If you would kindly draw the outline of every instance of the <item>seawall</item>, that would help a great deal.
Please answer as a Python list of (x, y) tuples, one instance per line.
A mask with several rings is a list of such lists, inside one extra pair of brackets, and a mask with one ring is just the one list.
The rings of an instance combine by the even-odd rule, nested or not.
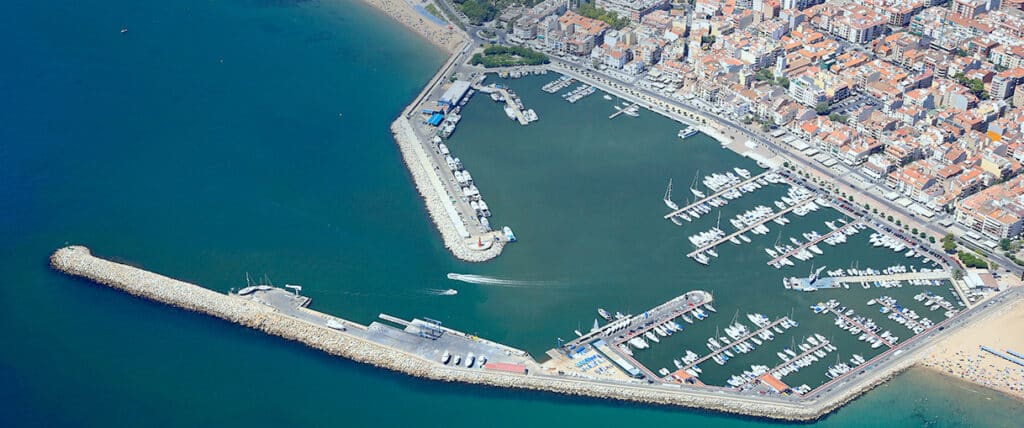
[(816, 400), (757, 397), (715, 390), (704, 390), (695, 388), (594, 381), (538, 374), (519, 375), (480, 369), (471, 370), (447, 366), (353, 335), (323, 327), (285, 315), (268, 306), (240, 297), (218, 293), (198, 286), (137, 268), (94, 257), (87, 247), (73, 246), (59, 249), (49, 259), (53, 268), (66, 274), (81, 277), (139, 297), (219, 318), (269, 334), (298, 342), (333, 355), (426, 379), (520, 389), (669, 406), (681, 406), (781, 420), (800, 421), (813, 420), (839, 407), (866, 391), (912, 365), (914, 361), (906, 361), (878, 373), (858, 380), (848, 388), (827, 398)]
[(456, 226), (456, 222), (464, 222), (453, 207), (453, 203), (439, 176), (440, 171), (417, 137), (409, 120), (402, 116), (392, 123), (391, 131), (415, 186), (424, 201), (429, 216), (441, 235), (446, 248), (458, 259), (471, 262), (481, 262), (489, 260), (500, 255), (504, 246), (504, 242), (493, 242), (489, 248), (481, 250), (471, 248)]

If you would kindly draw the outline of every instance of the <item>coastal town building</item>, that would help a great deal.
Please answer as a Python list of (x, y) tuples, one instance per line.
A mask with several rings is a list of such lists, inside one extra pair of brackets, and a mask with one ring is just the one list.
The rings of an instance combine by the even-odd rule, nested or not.
[(1024, 221), (1024, 175), (989, 188), (963, 200), (957, 205), (956, 214), (956, 221), (964, 227), (994, 239), (1012, 238), (1020, 235)]
[(617, 13), (620, 16), (627, 17), (634, 22), (640, 22), (641, 18), (650, 13), (657, 10), (667, 9), (669, 6), (669, 0), (596, 0), (595, 7)]

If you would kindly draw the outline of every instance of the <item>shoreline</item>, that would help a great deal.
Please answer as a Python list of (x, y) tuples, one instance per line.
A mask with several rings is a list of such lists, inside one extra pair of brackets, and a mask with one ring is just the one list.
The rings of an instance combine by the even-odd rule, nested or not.
[(1024, 403), (1024, 368), (981, 350), (980, 346), (987, 346), (1002, 351), (1008, 348), (1020, 352), (1024, 352), (1024, 322), (1024, 301), (1018, 300), (982, 318), (975, 320), (970, 326), (955, 333), (932, 345), (928, 355), (920, 361), (919, 366), (947, 377), (1008, 396)]
[(392, 19), (450, 55), (458, 51), (458, 46), (467, 39), (461, 29), (451, 24), (447, 27), (441, 26), (426, 18), (413, 8), (411, 4), (405, 0), (359, 0), (359, 1), (376, 9), (387, 15)]
[[(135, 296), (174, 307), (211, 316), (305, 345), (332, 355), (424, 379), (524, 390), (545, 391), (560, 394), (656, 405), (684, 407), (784, 421), (814, 421), (830, 413), (913, 366), (917, 359), (910, 356), (887, 368), (853, 380), (840, 391), (811, 399), (748, 396), (720, 390), (705, 390), (682, 386), (591, 380), (543, 374), (533, 369), (523, 374), (487, 369), (468, 369), (444, 365), (359, 335), (368, 328), (360, 324), (305, 308), (302, 313), (311, 314), (321, 320), (334, 319), (348, 325), (352, 331), (337, 330), (289, 315), (272, 306), (232, 294), (224, 294), (142, 269), (93, 256), (87, 247), (71, 246), (56, 250), (49, 258), (51, 268), (69, 275), (83, 278)], [(527, 367), (537, 366), (537, 362), (530, 358)]]

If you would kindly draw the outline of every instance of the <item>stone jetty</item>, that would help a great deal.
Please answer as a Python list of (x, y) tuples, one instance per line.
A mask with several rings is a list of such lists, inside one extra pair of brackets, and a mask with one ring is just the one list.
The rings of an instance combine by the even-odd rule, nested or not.
[[(442, 172), (425, 150), (416, 135), (409, 120), (403, 116), (392, 123), (391, 130), (404, 162), (411, 175), (416, 188), (424, 200), (429, 216), (441, 234), (446, 247), (459, 259), (471, 262), (481, 262), (489, 260), (500, 255), (504, 246), (504, 241), (487, 242), (491, 245), (483, 250), (471, 248), (477, 240), (464, 238), (459, 232), (456, 223), (465, 221), (454, 211), (452, 197), (445, 189), (438, 175)], [(467, 229), (463, 223), (461, 229)]]
[(716, 388), (697, 388), (689, 386), (598, 381), (535, 373), (515, 374), (484, 369), (467, 369), (448, 366), (345, 332), (331, 329), (289, 316), (267, 305), (235, 295), (223, 294), (138, 268), (113, 262), (93, 256), (87, 247), (70, 246), (56, 250), (49, 259), (53, 268), (66, 274), (84, 278), (136, 296), (219, 318), (269, 334), (298, 342), (333, 355), (422, 378), (443, 381), (542, 391), (586, 397), (621, 400), (655, 405), (682, 406), (782, 420), (800, 421), (813, 420), (833, 410), (913, 364), (913, 360), (907, 359), (874, 374), (859, 378), (816, 399), (744, 395)]

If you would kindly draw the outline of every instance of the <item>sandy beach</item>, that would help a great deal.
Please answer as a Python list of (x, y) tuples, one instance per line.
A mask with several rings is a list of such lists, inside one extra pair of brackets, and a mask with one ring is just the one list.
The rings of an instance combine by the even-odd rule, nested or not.
[(418, 12), (413, 6), (419, 0), (362, 0), (366, 3), (382, 11), (395, 20), (449, 53), (455, 52), (461, 43), (466, 39), (465, 35), (458, 27), (438, 25)]
[(983, 319), (978, 320), (934, 345), (930, 354), (919, 364), (937, 372), (1009, 394), (1024, 401), (1024, 368), (980, 349), (981, 344), (1006, 354), (1006, 348), (1024, 354), (1024, 301), (1018, 301)]

